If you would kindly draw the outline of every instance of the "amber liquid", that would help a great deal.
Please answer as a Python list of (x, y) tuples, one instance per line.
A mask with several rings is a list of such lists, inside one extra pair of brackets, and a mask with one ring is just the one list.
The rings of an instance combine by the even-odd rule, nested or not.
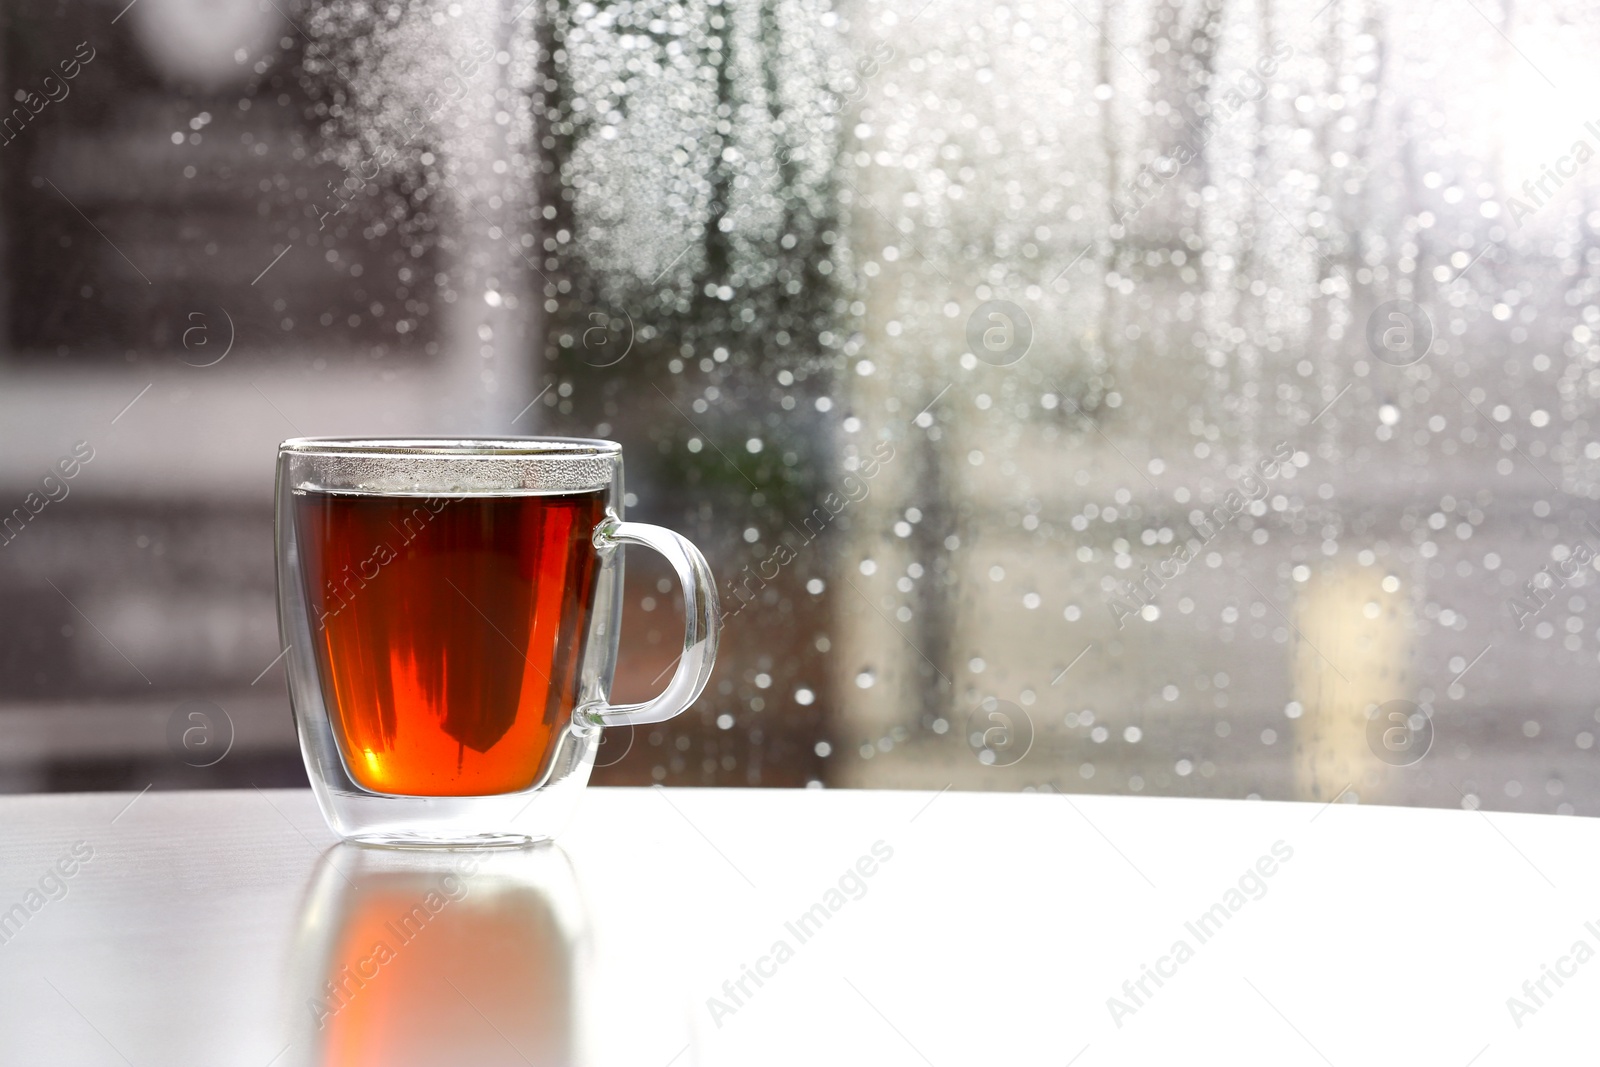
[(576, 702), (600, 562), (591, 535), (604, 514), (605, 492), (550, 496), (428, 498), (361, 495), (308, 491), (295, 494), (295, 523), (323, 695), (346, 768), (357, 783), (373, 792), (423, 796), (488, 796), (527, 789), (541, 776)]

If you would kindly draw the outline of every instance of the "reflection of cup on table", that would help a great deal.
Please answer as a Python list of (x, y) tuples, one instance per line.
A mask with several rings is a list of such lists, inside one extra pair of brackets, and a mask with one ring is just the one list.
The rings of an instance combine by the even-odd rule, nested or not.
[(304, 901), (290, 987), (291, 1046), (282, 1062), (314, 1067), (437, 1067), (442, 1064), (563, 1066), (581, 1063), (580, 971), (585, 947), (581, 903), (567, 856), (555, 848), (460, 851), (388, 851), (340, 844), (323, 855)]

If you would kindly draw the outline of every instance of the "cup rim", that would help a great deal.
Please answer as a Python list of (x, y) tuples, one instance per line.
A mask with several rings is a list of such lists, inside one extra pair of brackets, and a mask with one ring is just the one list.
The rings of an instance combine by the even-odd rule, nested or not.
[(502, 458), (586, 459), (619, 456), (622, 450), (620, 442), (596, 438), (513, 436), (478, 437), (470, 436), (412, 436), (404, 437), (320, 436), (287, 439), (280, 443), (279, 453), (318, 456), (344, 456), (425, 457), (431, 459), (457, 458), (479, 460)]

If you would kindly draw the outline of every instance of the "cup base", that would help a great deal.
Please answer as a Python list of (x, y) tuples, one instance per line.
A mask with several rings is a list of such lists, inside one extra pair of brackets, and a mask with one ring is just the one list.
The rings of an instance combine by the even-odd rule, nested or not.
[(392, 849), (431, 850), (516, 849), (553, 841), (569, 823), (592, 766), (592, 756), (579, 749), (569, 734), (558, 756), (559, 774), (552, 775), (550, 781), (526, 792), (482, 797), (431, 797), (383, 795), (330, 787), (325, 775), (311, 773), (312, 788), (328, 825), (342, 839), (360, 845)]
[(548, 844), (554, 837), (512, 833), (493, 833), (456, 836), (413, 832), (382, 832), (350, 835), (347, 840), (359, 845), (392, 849), (449, 850), (511, 849)]

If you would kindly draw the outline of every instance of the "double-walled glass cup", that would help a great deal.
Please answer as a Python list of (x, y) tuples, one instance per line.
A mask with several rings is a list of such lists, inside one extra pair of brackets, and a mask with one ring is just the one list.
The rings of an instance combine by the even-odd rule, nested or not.
[[(280, 445), (277, 474), (276, 533), (279, 617), (298, 736), (313, 789), (329, 825), (346, 840), (399, 846), (521, 844), (550, 839), (563, 827), (591, 771), (603, 727), (657, 723), (680, 713), (700, 695), (712, 671), (719, 626), (715, 584), (703, 556), (687, 539), (665, 528), (623, 521), (622, 452), (615, 442), (580, 439), (398, 439), (302, 438)], [(685, 644), (673, 677), (659, 696), (639, 704), (613, 706), (608, 699), (616, 658), (625, 543), (661, 552), (678, 575), (685, 601)]]

